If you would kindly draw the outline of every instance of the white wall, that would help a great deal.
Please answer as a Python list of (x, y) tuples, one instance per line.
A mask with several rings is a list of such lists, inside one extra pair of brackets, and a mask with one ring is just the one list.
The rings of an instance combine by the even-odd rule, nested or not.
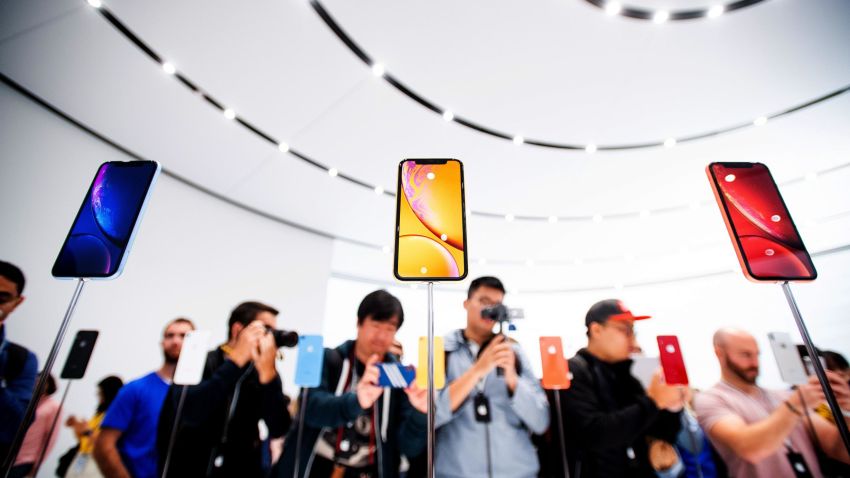
[[(106, 375), (115, 374), (130, 380), (158, 367), (161, 362), (159, 343), (163, 324), (178, 315), (191, 318), (199, 328), (211, 329), (215, 342), (224, 340), (229, 311), (242, 300), (261, 300), (281, 309), (278, 326), (303, 332), (319, 332), (324, 315), (325, 293), (331, 258), (331, 241), (278, 224), (216, 200), (169, 177), (161, 175), (123, 275), (118, 280), (87, 283), (53, 374), (58, 376), (66, 356), (66, 350), (76, 330), (90, 328), (102, 331), (85, 378), (74, 384), (65, 407), (66, 412), (90, 417), (96, 405), (95, 384)], [(0, 257), (21, 267), (27, 276), (26, 300), (7, 321), (7, 337), (32, 349), (43, 365), (74, 288), (74, 282), (54, 280), (49, 271), (99, 162), (129, 159), (6, 87), (0, 87)], [(52, 476), (56, 457), (75, 442), (64, 426), (58, 443), (40, 475)], [(288, 353), (282, 368), (288, 394), (295, 391), (291, 381), (295, 353)], [(65, 386), (61, 384), (57, 400)]]

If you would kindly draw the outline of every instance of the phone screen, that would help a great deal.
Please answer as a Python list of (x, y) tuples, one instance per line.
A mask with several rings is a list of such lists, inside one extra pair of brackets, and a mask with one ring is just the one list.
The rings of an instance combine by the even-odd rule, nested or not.
[(405, 366), (399, 363), (393, 362), (388, 363), (381, 363), (377, 364), (379, 371), (379, 377), (378, 386), (396, 388), (406, 388), (415, 380), (416, 374), (416, 370), (414, 366), (410, 365)]
[(777, 281), (792, 280), (814, 280), (818, 274), (767, 166), (759, 163), (712, 163), (708, 167), (711, 182), (744, 271), (748, 278), (755, 280)]
[(108, 278), (120, 273), (151, 187), (159, 171), (158, 163), (151, 161), (133, 161), (129, 162), (107, 162), (100, 166), (80, 208), (52, 269), (53, 276), (59, 278)]
[(67, 358), (60, 376), (63, 379), (79, 379), (83, 378), (91, 357), (99, 332), (95, 330), (80, 330), (77, 333), (72, 344)]
[(660, 360), (664, 374), (665, 382), (669, 385), (688, 385), (688, 378), (685, 365), (677, 337), (675, 336), (658, 336), (657, 339), (660, 355)]
[(408, 159), (399, 164), (394, 275), (401, 280), (462, 280), (467, 274), (466, 237), (464, 205), (463, 169), (460, 161), (452, 159)]

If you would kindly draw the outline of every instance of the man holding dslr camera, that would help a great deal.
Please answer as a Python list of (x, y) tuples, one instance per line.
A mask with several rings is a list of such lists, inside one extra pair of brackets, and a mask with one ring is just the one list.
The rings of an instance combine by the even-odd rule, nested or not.
[[(169, 476), (226, 476), (259, 477), (267, 474), (269, 463), (264, 463), (263, 440), (259, 433), (259, 422), (264, 422), (269, 438), (283, 437), (292, 422), (287, 410), (288, 400), (283, 394), (281, 380), (275, 368), (278, 347), (285, 344), (276, 343), (277, 310), (260, 302), (245, 302), (233, 309), (228, 324), (228, 341), (208, 354), (202, 382), (189, 388), (179, 421), (177, 434), (168, 469)], [(160, 469), (164, 466), (177, 408), (183, 386), (172, 386), (163, 408), (158, 433), (158, 442)]]
[(537, 476), (539, 463), (530, 435), (544, 433), (549, 426), (549, 409), (545, 394), (533, 374), (531, 365), (518, 344), (501, 334), (494, 334), (495, 315), (506, 316), (506, 311), (499, 312), (505, 293), (504, 285), (496, 277), (482, 277), (472, 281), (468, 290), (468, 298), (463, 303), (467, 313), (467, 326), (448, 335), (445, 339), (447, 386), (439, 393), (436, 405), (436, 474), (441, 477), (493, 477), (497, 476), (528, 477)]

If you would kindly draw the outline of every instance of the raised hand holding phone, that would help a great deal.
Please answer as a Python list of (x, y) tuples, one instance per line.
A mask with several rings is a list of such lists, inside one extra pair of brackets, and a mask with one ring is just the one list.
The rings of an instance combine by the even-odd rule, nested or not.
[(377, 366), (380, 359), (377, 354), (372, 354), (365, 365), (364, 374), (359, 380), (356, 387), (356, 393), (359, 404), (365, 410), (370, 408), (383, 392), (383, 388), (377, 385), (380, 373)]

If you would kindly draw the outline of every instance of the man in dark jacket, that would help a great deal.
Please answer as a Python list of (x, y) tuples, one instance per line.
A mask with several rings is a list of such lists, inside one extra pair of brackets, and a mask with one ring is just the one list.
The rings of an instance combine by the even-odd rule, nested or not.
[[(680, 426), (678, 414), (682, 407), (684, 395), (679, 387), (665, 385), (659, 369), (646, 391), (631, 373), (630, 351), (634, 348), (634, 322), (649, 316), (635, 316), (617, 300), (604, 300), (593, 305), (586, 315), (588, 346), (577, 353), (568, 363), (572, 378), (570, 389), (560, 391), (562, 404), (567, 456), (572, 475), (587, 478), (612, 477), (656, 477), (655, 466), (663, 470), (674, 463), (652, 466), (650, 455), (664, 455), (663, 448), (674, 442)], [(555, 465), (560, 469), (560, 459)]]
[(8, 317), (24, 300), (23, 292), (25, 281), (22, 271), (16, 266), (8, 262), (0, 261), (0, 466), (5, 461), (25, 413), (35, 385), (38, 365), (35, 355), (27, 349), (8, 340), (5, 322)]
[[(277, 309), (258, 302), (244, 302), (234, 309), (228, 322), (229, 341), (208, 354), (202, 382), (196, 386), (189, 387), (178, 426), (178, 431), (168, 467), (168, 476), (262, 477), (266, 475), (270, 464), (263, 461), (263, 442), (259, 434), (259, 421), (264, 421), (271, 438), (283, 437), (292, 422), (287, 410), (288, 400), (283, 394), (281, 380), (275, 369), (276, 346), (274, 338), (268, 329), (276, 326)], [(158, 429), (159, 468), (163, 469), (182, 386), (172, 386), (164, 404)]]
[(306, 407), (301, 446), (297, 448), (297, 427), (293, 427), (284, 443), (284, 451), (279, 466), (279, 478), (293, 478), (297, 459), (298, 477), (321, 477), (394, 478), (399, 475), (400, 455), (415, 456), (422, 452), (427, 440), (426, 403), (427, 392), (414, 386), (406, 389), (377, 387), (379, 375), (377, 362), (396, 362), (397, 358), (388, 352), (404, 319), (403, 309), (397, 298), (382, 289), (366, 295), (358, 308), (357, 340), (346, 342), (334, 349), (325, 349), (321, 386), (309, 390), (306, 402), (300, 405)]

